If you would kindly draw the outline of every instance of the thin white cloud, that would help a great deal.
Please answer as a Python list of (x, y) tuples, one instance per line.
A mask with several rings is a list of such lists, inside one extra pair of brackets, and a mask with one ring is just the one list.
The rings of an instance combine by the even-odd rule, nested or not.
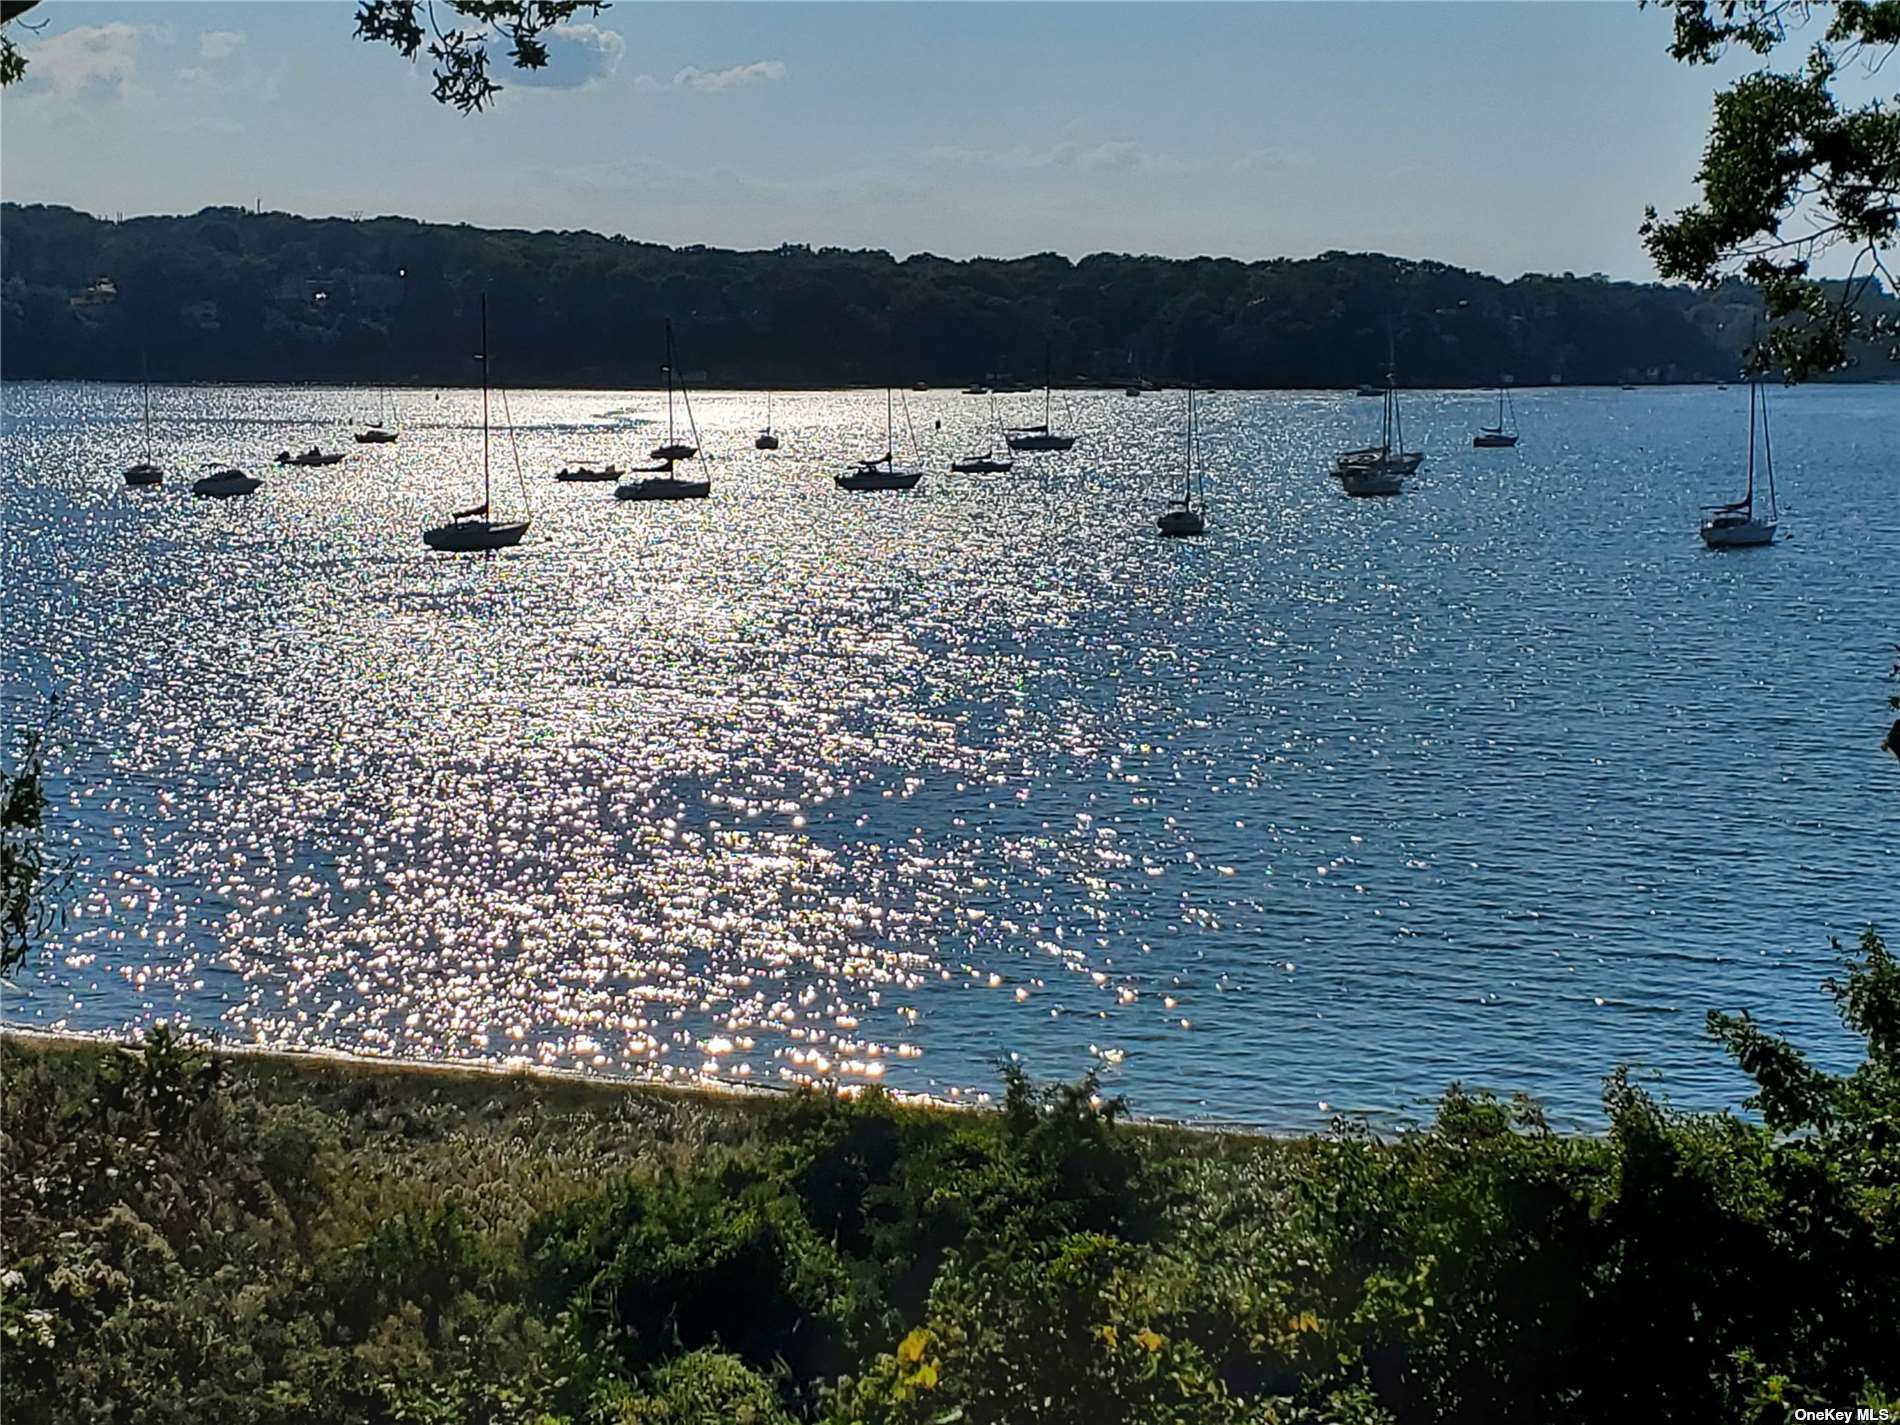
[(610, 78), (617, 70), (625, 52), (625, 41), (619, 33), (590, 24), (562, 24), (548, 31), (543, 38), (549, 52), (547, 64), (539, 69), (513, 69), (509, 71), (508, 83), (524, 86), (563, 89), (586, 88)]
[(104, 25), (75, 27), (21, 48), (28, 67), (20, 88), (23, 94), (39, 93), (97, 101), (121, 99), (138, 72), (138, 52), (146, 41), (170, 41), (170, 31), (164, 27), (112, 22)]
[(199, 36), (199, 51), (202, 58), (211, 62), (227, 58), (243, 45), (246, 37), (242, 32), (228, 31), (206, 31)]
[(1064, 140), (1048, 147), (1017, 146), (999, 151), (957, 146), (936, 146), (924, 152), (926, 161), (945, 167), (993, 168), (1015, 171), (1066, 169), (1083, 171), (1176, 170), (1185, 167), (1177, 160), (1148, 152), (1137, 141), (1121, 140), (1089, 144), (1075, 140)]
[(715, 71), (703, 70), (695, 66), (688, 66), (677, 71), (669, 82), (663, 83), (650, 75), (642, 75), (635, 81), (639, 88), (650, 91), (668, 88), (706, 93), (716, 93), (755, 83), (782, 81), (787, 73), (787, 66), (779, 60), (764, 60)]

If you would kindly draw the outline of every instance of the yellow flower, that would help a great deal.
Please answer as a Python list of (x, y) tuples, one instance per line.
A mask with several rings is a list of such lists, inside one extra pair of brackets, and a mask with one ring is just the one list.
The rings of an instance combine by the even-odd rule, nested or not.
[(1134, 1338), (1151, 1353), (1159, 1351), (1165, 1343), (1165, 1338), (1149, 1328), (1145, 1328)]
[(897, 1358), (899, 1362), (908, 1365), (921, 1363), (931, 1340), (931, 1334), (927, 1329), (920, 1327), (911, 1331), (900, 1344), (897, 1350)]
[(1100, 1326), (1098, 1333), (1101, 1340), (1111, 1347), (1115, 1346), (1118, 1342), (1118, 1334), (1116, 1328), (1112, 1324)]

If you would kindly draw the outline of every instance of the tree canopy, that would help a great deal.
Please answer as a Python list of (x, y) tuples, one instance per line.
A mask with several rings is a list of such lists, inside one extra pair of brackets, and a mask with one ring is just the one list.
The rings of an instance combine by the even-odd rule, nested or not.
[[(1700, 173), (1701, 201), (1665, 220), (1651, 207), (1641, 232), (1662, 276), (1712, 285), (1737, 272), (1759, 286), (1774, 324), (1763, 336), (1756, 364), (1784, 369), (1792, 379), (1839, 369), (1856, 357), (1856, 347), (1878, 347), (1888, 359), (1900, 359), (1900, 324), (1891, 308), (1864, 299), (1894, 285), (1887, 263), (1900, 231), (1900, 96), (1853, 105), (1840, 99), (1840, 81), (1856, 72), (1875, 77), (1900, 46), (1900, 0), (1843, 0), (1829, 7), (1797, 0), (1656, 0), (1674, 16), (1673, 58), (1691, 64), (1711, 64), (1737, 47), (1766, 57), (1779, 52), (1823, 10), (1832, 14), (1794, 70), (1765, 68), (1744, 76), (1719, 94)], [(1824, 285), (1812, 277), (1816, 259), (1838, 248), (1854, 254), (1848, 281)]]
[(0, 208), (0, 350), (8, 378), (136, 379), (146, 354), (157, 378), (462, 383), (478, 294), (490, 292), (498, 370), (518, 385), (639, 385), (657, 380), (659, 321), (678, 321), (682, 367), (718, 384), (798, 386), (1005, 379), (1040, 383), (1047, 354), (1055, 380), (1197, 382), (1228, 387), (1343, 387), (1383, 378), (1390, 349), (1402, 384), (1451, 386), (1732, 379), (1760, 315), (1759, 297), (1739, 280), (1709, 292), (1572, 275), (1500, 279), (1439, 263), (1343, 252), (1258, 262), (1098, 254), (1076, 261), (1054, 254), (970, 261), (796, 245), (761, 251), (673, 248), (591, 233), (488, 230), (387, 217), (356, 221), (212, 207), (190, 216), (104, 221), (64, 207)]

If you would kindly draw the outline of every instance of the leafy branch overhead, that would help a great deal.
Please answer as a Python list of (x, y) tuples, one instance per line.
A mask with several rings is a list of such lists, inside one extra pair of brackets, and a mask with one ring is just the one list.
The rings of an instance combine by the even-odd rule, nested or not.
[(489, 44), (505, 43), (509, 63), (521, 70), (543, 69), (549, 60), (544, 34), (583, 11), (594, 16), (607, 7), (606, 0), (441, 0), (439, 17), (436, 0), (361, 0), (356, 15), (356, 35), (367, 42), (388, 44), (411, 61), (424, 46), (433, 63), (434, 99), (466, 113), (481, 111), (503, 88), (489, 76)]
[[(1900, 322), (1870, 312), (1862, 300), (1882, 277), (1890, 293), (1897, 286), (1887, 263), (1900, 233), (1900, 96), (1851, 105), (1840, 98), (1841, 80), (1878, 75), (1900, 45), (1900, 0), (1844, 0), (1830, 7), (1788, 0), (1654, 0), (1674, 16), (1673, 58), (1689, 64), (1712, 64), (1737, 47), (1768, 57), (1827, 9), (1832, 15), (1796, 71), (1758, 70), (1719, 93), (1699, 177), (1701, 201), (1665, 220), (1651, 207), (1640, 231), (1663, 277), (1711, 285), (1737, 272), (1761, 287), (1772, 324), (1752, 359), (1761, 368), (1780, 366), (1792, 381), (1847, 365), (1849, 341), (1872, 338), (1889, 345), (1889, 359), (1900, 359)], [(1838, 248), (1854, 254), (1847, 282), (1824, 287), (1811, 273), (1818, 257)]]

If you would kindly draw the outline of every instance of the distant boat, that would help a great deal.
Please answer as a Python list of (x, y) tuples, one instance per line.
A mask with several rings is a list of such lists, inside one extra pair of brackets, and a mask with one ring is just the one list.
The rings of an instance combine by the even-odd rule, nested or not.
[(990, 394), (989, 388), (981, 384), (974, 384), (964, 390), (963, 394), (974, 396), (981, 396)]
[(142, 460), (126, 469), (123, 474), (125, 484), (130, 487), (148, 487), (163, 483), (163, 469), (152, 461), (151, 418), (151, 398), (148, 365), (142, 364), (143, 424), (144, 439)]
[(217, 498), (228, 498), (248, 495), (261, 488), (262, 480), (236, 468), (224, 468), (194, 481), (191, 490), (194, 495)]
[(1199, 536), (1205, 532), (1205, 505), (1204, 474), (1201, 479), (1201, 502), (1199, 510), (1195, 508), (1194, 499), (1198, 461), (1198, 438), (1195, 389), (1190, 385), (1186, 392), (1186, 444), (1182, 494), (1157, 519), (1159, 534), (1172, 537)]
[[(894, 464), (894, 417), (892, 388), (887, 385), (887, 439), (885, 452), (880, 456), (860, 461), (855, 470), (834, 476), (834, 484), (840, 489), (853, 492), (894, 490), (905, 491), (912, 489), (920, 482), (924, 472), (920, 469), (904, 470)], [(913, 429), (912, 444), (916, 444)]]
[(341, 463), (345, 457), (341, 452), (325, 453), (318, 447), (313, 446), (310, 450), (296, 454), (286, 450), (280, 451), (275, 458), (275, 463), (281, 466), (312, 467), (326, 467)]
[(1402, 427), (1395, 385), (1389, 378), (1384, 397), (1381, 436), (1379, 445), (1343, 452), (1337, 458), (1333, 473), (1340, 481), (1345, 493), (1355, 496), (1386, 496), (1401, 494), (1404, 479), (1418, 468), (1424, 457), (1422, 452), (1408, 452), (1403, 449)]
[(636, 469), (627, 473), (648, 477), (615, 488), (616, 499), (631, 501), (671, 501), (705, 498), (710, 495), (711, 483), (708, 475), (697, 480), (673, 474), (676, 461), (690, 459), (699, 454), (699, 439), (690, 404), (682, 382), (679, 388), (692, 436), (691, 445), (676, 439), (674, 420), (675, 355), (672, 324), (669, 317), (664, 324), (666, 361), (663, 369), (667, 385), (668, 411), (668, 440), (650, 453), (656, 465)]
[(772, 393), (768, 388), (767, 395), (767, 423), (755, 440), (754, 444), (756, 449), (764, 451), (771, 451), (779, 449), (780, 439), (773, 429), (772, 416)]
[(482, 445), (484, 499), (481, 505), (452, 513), (449, 523), (424, 530), (422, 538), (431, 549), (447, 552), (482, 552), (518, 545), (529, 528), (530, 518), (504, 523), (490, 519), (492, 496), (490, 461), (490, 372), (488, 342), (487, 297), (485, 291), (481, 301)]
[(1356, 394), (1361, 397), (1376, 397), (1385, 395), (1385, 386), (1362, 385), (1357, 388)]
[(1129, 385), (1124, 390), (1125, 397), (1138, 398), (1144, 394), (1143, 388), (1139, 385)]
[(1069, 451), (1074, 445), (1078, 437), (1055, 433), (1050, 424), (1052, 393), (1048, 344), (1045, 343), (1045, 418), (1042, 423), (1031, 426), (1009, 428), (1005, 433), (1009, 449), (1016, 452), (1050, 452)]
[(921, 392), (928, 391), (930, 388), (926, 381), (919, 380), (913, 383), (911, 390)]
[[(1705, 544), (1712, 549), (1768, 545), (1775, 539), (1778, 517), (1765, 393), (1761, 389), (1758, 377), (1750, 381), (1751, 398), (1746, 492), (1742, 500), (1729, 504), (1706, 508), (1707, 518), (1701, 525), (1700, 534)], [(1760, 413), (1761, 442), (1768, 488), (1768, 512), (1764, 518), (1755, 512), (1756, 441), (1757, 407)]]
[(612, 461), (600, 466), (593, 466), (585, 461), (561, 468), (553, 477), (557, 482), (573, 483), (618, 481), (626, 473)]
[(955, 473), (978, 474), (993, 474), (1008, 473), (1013, 467), (1013, 462), (993, 459), (991, 450), (987, 449), (980, 455), (966, 457), (951, 464), (950, 469)]
[[(1473, 441), (1474, 448), (1514, 448), (1519, 438), (1516, 428), (1514, 406), (1505, 387), (1500, 386), (1498, 392), (1499, 408), (1497, 425), (1483, 427)], [(1506, 428), (1506, 414), (1509, 409), (1509, 429)]]
[(359, 444), (375, 444), (394, 443), (398, 438), (398, 434), (395, 430), (387, 428), (385, 423), (386, 391), (380, 387), (378, 393), (379, 397), (378, 418), (374, 423), (354, 435), (355, 442)]
[[(1013, 467), (1013, 461), (994, 459), (992, 444), (979, 455), (967, 455), (950, 464), (952, 473), (975, 474), (997, 474), (1008, 473)], [(991, 420), (1001, 426), (996, 411), (996, 406), (993, 396), (991, 402)]]
[[(689, 425), (694, 437), (694, 443), (689, 445), (678, 441), (675, 436), (674, 416), (675, 366), (671, 318), (665, 320), (665, 338), (666, 360), (662, 369), (665, 377), (667, 392), (668, 439), (666, 443), (653, 449), (649, 457), (657, 461), (673, 461), (689, 459), (698, 454), (697, 431), (692, 419), (689, 399), (687, 405)], [(684, 395), (683, 383), (680, 391)]]

